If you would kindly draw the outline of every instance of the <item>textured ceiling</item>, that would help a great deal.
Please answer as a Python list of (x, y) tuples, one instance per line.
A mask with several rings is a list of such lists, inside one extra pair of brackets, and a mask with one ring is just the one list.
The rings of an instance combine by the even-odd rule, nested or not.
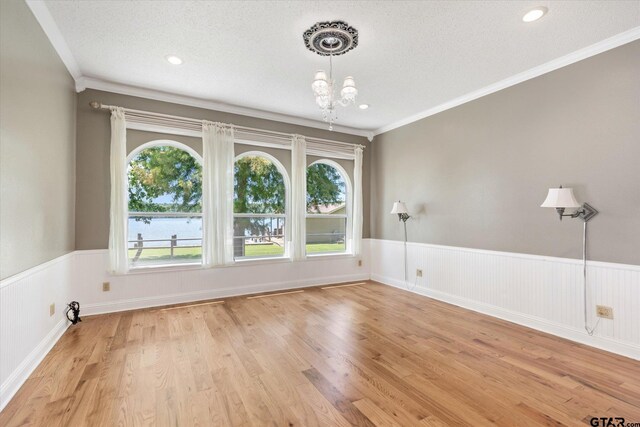
[[(339, 110), (339, 124), (360, 129), (375, 130), (432, 108), (640, 25), (640, 1), (342, 1), (338, 2), (272, 1), (77, 1), (47, 1), (46, 5), (83, 76), (150, 89), (316, 120), (320, 118), (311, 91), (310, 84), (314, 71), (328, 66), (327, 60), (306, 50), (302, 40), (302, 32), (318, 20), (342, 19), (359, 29), (359, 46), (352, 52), (334, 59), (334, 73), (338, 80), (348, 74), (354, 76), (360, 92), (358, 102), (371, 104), (365, 111), (352, 107)], [(541, 5), (549, 7), (549, 13), (537, 22), (526, 24), (520, 19), (529, 8)], [(185, 60), (182, 66), (171, 66), (165, 59), (166, 54), (174, 54)]]

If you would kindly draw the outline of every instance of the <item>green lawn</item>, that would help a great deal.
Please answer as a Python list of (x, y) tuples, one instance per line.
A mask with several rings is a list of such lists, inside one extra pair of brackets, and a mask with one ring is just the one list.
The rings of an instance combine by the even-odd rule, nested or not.
[[(284, 248), (274, 244), (272, 245), (248, 245), (245, 247), (246, 253), (246, 257), (257, 257), (278, 256), (284, 254)], [(139, 262), (157, 261), (171, 260), (169, 248), (145, 248), (142, 252)], [(194, 261), (201, 258), (201, 247), (191, 248), (174, 248), (174, 260), (180, 262)], [(345, 243), (336, 243), (334, 244), (307, 244), (306, 249), (307, 253), (345, 252)], [(136, 249), (129, 249), (129, 258), (132, 259), (136, 252)]]
[(343, 252), (347, 249), (344, 243), (337, 243), (333, 244), (306, 244), (306, 252), (309, 253), (338, 252)]

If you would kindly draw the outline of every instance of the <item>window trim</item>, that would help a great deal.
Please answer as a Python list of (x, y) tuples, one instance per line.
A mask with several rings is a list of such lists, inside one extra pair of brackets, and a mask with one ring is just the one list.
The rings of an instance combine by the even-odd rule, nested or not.
[[(255, 216), (276, 217), (284, 217), (285, 221), (284, 234), (284, 252), (282, 256), (264, 257), (247, 257), (235, 259), (234, 256), (234, 262), (245, 262), (255, 260), (264, 260), (269, 259), (273, 260), (290, 259), (291, 257), (290, 249), (291, 245), (291, 181), (288, 172), (282, 163), (274, 156), (266, 152), (258, 150), (251, 150), (238, 154), (234, 159), (234, 168), (237, 161), (247, 157), (264, 157), (275, 165), (283, 178), (285, 189), (285, 214), (262, 214), (240, 213), (231, 212), (235, 221), (236, 216), (240, 217)], [(235, 172), (234, 174), (234, 182), (235, 180)]]
[[(126, 168), (125, 177), (127, 201), (126, 209), (127, 227), (127, 237), (128, 235), (129, 220), (132, 213), (135, 214), (141, 212), (130, 212), (128, 202), (128, 171), (130, 162), (143, 151), (150, 148), (159, 147), (172, 147), (186, 152), (190, 155), (203, 167), (203, 158), (197, 151), (185, 144), (174, 140), (166, 139), (150, 140), (134, 148), (126, 157)], [(169, 269), (177, 267), (183, 267), (192, 268), (202, 266), (202, 253), (200, 261), (188, 263), (172, 263), (162, 264), (133, 266), (130, 260), (128, 264), (129, 270), (133, 272), (155, 270)], [(202, 208), (200, 213), (187, 213), (179, 212), (175, 213), (167, 212), (146, 212), (140, 213), (150, 216), (156, 216), (160, 217), (165, 216), (182, 216), (186, 214), (190, 216), (203, 216), (206, 207), (202, 203)], [(130, 241), (127, 238), (127, 245), (125, 249), (128, 254)], [(202, 244), (204, 236), (200, 238)]]
[(318, 257), (331, 255), (335, 256), (346, 255), (350, 256), (353, 255), (353, 247), (352, 243), (353, 239), (353, 216), (352, 212), (353, 204), (353, 189), (350, 177), (345, 168), (337, 162), (331, 159), (323, 158), (315, 161), (307, 165), (307, 169), (316, 164), (324, 164), (335, 168), (341, 175), (345, 183), (345, 189), (346, 215), (311, 214), (305, 211), (305, 220), (310, 217), (321, 218), (340, 218), (346, 216), (345, 243), (345, 251), (335, 252), (310, 253), (306, 251), (306, 232), (305, 235), (305, 253), (307, 257)]

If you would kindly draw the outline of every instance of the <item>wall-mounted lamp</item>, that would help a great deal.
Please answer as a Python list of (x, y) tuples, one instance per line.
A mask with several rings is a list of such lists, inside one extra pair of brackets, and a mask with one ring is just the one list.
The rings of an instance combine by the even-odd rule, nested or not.
[(404, 281), (406, 287), (407, 281), (407, 277), (408, 273), (407, 268), (407, 228), (406, 223), (410, 216), (407, 210), (406, 204), (400, 201), (394, 202), (393, 207), (390, 213), (393, 214), (397, 214), (399, 221), (402, 221), (404, 226)]
[[(587, 305), (587, 222), (599, 212), (587, 203), (580, 205), (575, 198), (572, 188), (564, 188), (561, 186), (558, 188), (550, 188), (548, 194), (541, 207), (555, 208), (559, 215), (561, 221), (563, 217), (580, 218), (584, 221), (583, 226), (583, 297), (584, 319), (584, 327), (589, 335), (593, 335), (598, 325), (600, 318), (592, 329), (588, 326)], [(579, 209), (570, 214), (564, 214), (565, 209)]]
[[(572, 188), (564, 188), (561, 186), (558, 188), (551, 188), (548, 190), (548, 194), (541, 207), (555, 208), (559, 215), (561, 221), (563, 217), (580, 218), (586, 222), (598, 214), (598, 211), (587, 203), (580, 205), (575, 198)], [(564, 213), (565, 209), (579, 209), (573, 213), (569, 214)]]
[(406, 224), (406, 222), (410, 217), (407, 210), (405, 203), (398, 201), (399, 202), (394, 202), (393, 207), (390, 213), (393, 214), (397, 214), (398, 216), (399, 221), (404, 221)]

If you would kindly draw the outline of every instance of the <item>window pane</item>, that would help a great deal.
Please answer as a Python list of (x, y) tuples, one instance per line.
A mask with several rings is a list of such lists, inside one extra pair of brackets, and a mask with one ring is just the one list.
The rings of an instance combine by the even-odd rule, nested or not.
[(269, 159), (259, 156), (247, 156), (236, 161), (234, 167), (234, 213), (256, 213), (285, 214), (285, 183), (282, 175), (276, 166)]
[(307, 172), (307, 212), (311, 214), (340, 214), (344, 215), (346, 212), (346, 187), (345, 180), (341, 173), (334, 167), (326, 164), (318, 163), (308, 167)]
[(187, 152), (178, 148), (167, 146), (155, 146), (142, 151), (129, 162), (128, 169), (128, 207), (129, 211), (128, 234), (128, 254), (131, 267), (185, 263), (200, 263), (202, 251), (202, 221), (201, 217), (202, 175), (201, 164)]
[(346, 234), (346, 223), (347, 219), (343, 217), (330, 218), (324, 217), (315, 217), (311, 216), (306, 218), (306, 250), (307, 254), (320, 253), (345, 252), (346, 248), (345, 240)]
[(341, 253), (346, 252), (347, 205), (346, 207), (347, 196), (346, 191), (347, 187), (345, 178), (336, 167), (323, 163), (317, 163), (307, 167), (307, 208), (306, 231), (306, 253), (310, 255), (324, 253)]
[(132, 267), (168, 264), (193, 263), (200, 263), (202, 255), (202, 220), (200, 216), (189, 217), (179, 216), (171, 216), (155, 217), (148, 215), (130, 215), (128, 225), (128, 255)]
[(284, 256), (285, 250), (285, 217), (253, 217), (234, 217), (234, 255), (235, 259), (262, 257), (275, 257)]
[(285, 255), (285, 207), (286, 193), (285, 180), (277, 166), (267, 157), (258, 155), (243, 157), (237, 160), (234, 167), (234, 213), (238, 214), (234, 218), (234, 257), (238, 259), (249, 258), (280, 257)]
[(198, 161), (187, 152), (178, 148), (163, 146), (158, 146), (143, 150), (134, 158), (130, 162), (128, 166), (128, 207), (131, 212), (194, 212), (201, 213), (202, 179), (202, 169)]

